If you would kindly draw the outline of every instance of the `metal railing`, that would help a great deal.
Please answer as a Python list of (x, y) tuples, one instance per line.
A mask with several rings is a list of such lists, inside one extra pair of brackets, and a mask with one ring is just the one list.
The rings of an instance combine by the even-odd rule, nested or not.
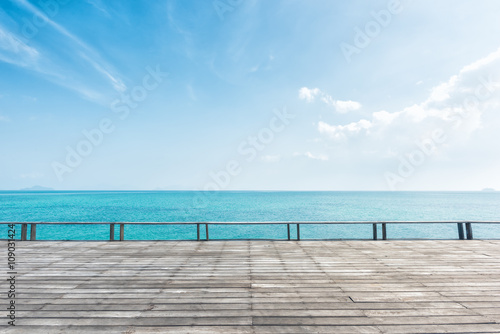
[[(287, 225), (287, 240), (301, 240), (300, 231), (300, 225), (324, 224), (328, 225), (353, 224), (372, 224), (373, 230), (373, 240), (378, 240), (377, 229), (377, 225), (381, 224), (382, 230), (382, 240), (387, 240), (387, 225), (396, 224), (457, 224), (458, 234), (458, 239), (463, 240), (473, 240), (473, 235), (472, 224), (500, 224), (500, 221), (405, 221), (380, 221), (376, 222), (370, 221), (312, 221), (284, 222), (274, 222), (271, 221), (267, 222), (0, 222), (0, 224), (9, 224), (22, 225), (21, 232), (21, 241), (27, 241), (27, 235), (28, 225), (30, 225), (30, 241), (36, 240), (36, 231), (37, 225), (109, 225), (110, 229), (110, 241), (115, 241), (115, 225), (119, 225), (119, 241), (125, 241), (125, 225), (196, 225), (197, 235), (196, 240), (201, 241), (202, 240), (209, 241), (209, 225)], [(292, 239), (290, 225), (296, 225), (296, 236)], [(200, 229), (203, 224), (205, 228), (205, 238), (201, 239)]]

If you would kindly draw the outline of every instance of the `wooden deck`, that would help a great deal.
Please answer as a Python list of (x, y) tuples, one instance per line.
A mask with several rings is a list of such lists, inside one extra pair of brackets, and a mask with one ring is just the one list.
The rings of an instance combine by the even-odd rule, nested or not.
[[(178, 242), (135, 241), (131, 242), (56, 242), (38, 241), (17, 242), (17, 327), (8, 327), (5, 308), (0, 333), (280, 333), (500, 333), (500, 241), (462, 240), (436, 241), (252, 241), (240, 241)], [(6, 281), (2, 279), (2, 296), (5, 302), (7, 288)], [(2, 240), (2, 247), (6, 250), (6, 242)]]

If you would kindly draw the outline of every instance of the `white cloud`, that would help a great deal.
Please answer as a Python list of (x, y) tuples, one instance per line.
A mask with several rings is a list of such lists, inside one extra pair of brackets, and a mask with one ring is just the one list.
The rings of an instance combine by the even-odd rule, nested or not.
[(403, 147), (428, 136), (431, 131), (437, 128), (443, 128), (449, 136), (459, 140), (466, 138), (483, 126), (481, 120), (486, 112), (495, 117), (500, 106), (500, 48), (499, 50), (465, 67), (456, 75), (451, 76), (448, 81), (438, 85), (431, 90), (428, 99), (421, 103), (412, 105), (395, 112), (380, 111), (372, 113), (371, 118), (363, 119), (344, 125), (333, 125), (322, 121), (318, 122), (317, 128), (319, 132), (329, 138), (339, 141), (356, 138), (357, 144), (372, 146), (375, 140), (378, 146), (382, 145), (381, 149), (397, 151), (397, 147)]
[(458, 79), (458, 75), (455, 75), (450, 78), (448, 82), (443, 83), (437, 86), (432, 89), (431, 94), (429, 100), (432, 101), (438, 102), (439, 101), (445, 101), (445, 100), (450, 98), (450, 93), (452, 90)]
[(369, 130), (373, 125), (373, 123), (367, 120), (363, 119), (357, 122), (353, 122), (346, 125), (330, 125), (322, 121), (318, 122), (318, 131), (322, 134), (326, 135), (331, 138), (337, 140), (342, 140), (357, 134), (363, 133), (367, 134)]
[(345, 101), (333, 99), (331, 96), (323, 92), (317, 88), (311, 88), (303, 87), (299, 89), (299, 98), (308, 102), (313, 102), (318, 96), (321, 101), (328, 105), (333, 107), (337, 112), (342, 113), (346, 113), (350, 111), (354, 111), (359, 109), (363, 106), (358, 102), (350, 100)]
[(299, 98), (302, 99), (306, 100), (308, 102), (313, 102), (315, 98), (320, 92), (321, 91), (317, 88), (310, 89), (306, 87), (303, 87), (299, 89)]
[(500, 57), (500, 48), (494, 52), (483, 58), (482, 58), (475, 62), (471, 64), (466, 66), (462, 69), (460, 73), (462, 74), (467, 72), (479, 70), (480, 69), (495, 62), (497, 62)]
[(358, 102), (353, 101), (349, 100), (347, 101), (343, 101), (337, 100), (335, 104), (335, 107), (339, 112), (344, 113), (351, 111), (357, 110), (361, 108), (361, 104)]
[(308, 152), (302, 153), (297, 152), (293, 153), (294, 158), (295, 157), (306, 157), (310, 159), (316, 160), (327, 161), (329, 160), (329, 157), (327, 155), (321, 154), (317, 154), (317, 155), (310, 153), (312, 152)]
[(317, 160), (326, 161), (329, 159), (327, 155), (319, 154), (320, 155), (315, 155), (309, 152), (307, 152), (306, 151), (305, 156), (311, 159)]
[(384, 110), (377, 112), (375, 112), (372, 114), (374, 121), (387, 124), (391, 123), (394, 119), (398, 117), (399, 113), (390, 113)]

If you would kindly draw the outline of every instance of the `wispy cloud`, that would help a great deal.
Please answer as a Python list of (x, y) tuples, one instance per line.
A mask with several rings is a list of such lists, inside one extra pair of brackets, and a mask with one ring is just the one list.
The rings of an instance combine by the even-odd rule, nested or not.
[(196, 52), (194, 33), (192, 33), (189, 29), (184, 27), (181, 22), (177, 17), (176, 13), (177, 9), (174, 2), (171, 1), (167, 3), (166, 17), (168, 24), (170, 28), (181, 36), (183, 40), (182, 46), (180, 47), (185, 56), (190, 60), (194, 60)]
[(104, 68), (105, 65), (95, 61), (87, 56), (86, 54), (82, 53), (81, 52), (81, 57), (86, 60), (100, 73), (106, 78), (110, 81), (115, 90), (119, 92), (124, 92), (127, 88), (125, 84), (119, 79), (115, 76), (110, 73), (110, 71)]
[(112, 17), (111, 16), (106, 7), (101, 0), (86, 0), (87, 4), (88, 3), (96, 9), (103, 14), (108, 17)]
[(363, 106), (358, 102), (350, 100), (342, 101), (344, 100), (336, 100), (331, 96), (323, 92), (318, 88), (313, 88), (303, 87), (299, 89), (299, 99), (306, 100), (306, 102), (314, 102), (318, 98), (323, 102), (328, 105), (334, 108), (337, 112), (342, 113), (346, 113), (350, 111), (354, 111), (359, 109)]
[(325, 122), (321, 121), (318, 122), (318, 131), (322, 134), (326, 135), (331, 138), (337, 140), (341, 140), (362, 133), (368, 133), (369, 129), (373, 127), (373, 122), (363, 119), (357, 122), (353, 122), (346, 125), (331, 125)]
[(0, 61), (2, 61), (14, 65), (22, 67), (36, 67), (40, 54), (38, 50), (33, 47), (26, 45), (22, 40), (12, 33), (8, 31), (0, 24)]
[(294, 158), (295, 157), (306, 157), (310, 159), (324, 161), (328, 161), (329, 159), (330, 158), (326, 155), (322, 154), (314, 154), (310, 152), (301, 153), (297, 152), (293, 153)]
[(0, 115), (0, 122), (9, 122), (10, 120), (10, 118), (9, 117)]
[[(27, 68), (46, 76), (46, 79), (77, 92), (87, 99), (99, 102), (102, 102), (101, 94), (91, 88), (86, 87), (88, 84), (83, 84), (67, 78), (67, 70), (61, 68), (61, 65), (56, 65), (50, 55), (41, 51), (34, 46), (29, 46), (19, 37), (14, 33), (5, 29), (0, 26), (0, 51), (0, 61), (6, 62), (21, 67)], [(37, 17), (58, 33), (65, 38), (64, 42), (59, 44), (69, 43), (74, 51), (74, 55), (88, 64), (109, 84), (118, 92), (126, 91), (126, 86), (120, 77), (112, 67), (105, 61), (102, 58), (98, 52), (62, 26), (50, 18), (43, 12), (26, 0), (13, 0), (17, 5), (25, 10), (29, 13), (28, 17)]]

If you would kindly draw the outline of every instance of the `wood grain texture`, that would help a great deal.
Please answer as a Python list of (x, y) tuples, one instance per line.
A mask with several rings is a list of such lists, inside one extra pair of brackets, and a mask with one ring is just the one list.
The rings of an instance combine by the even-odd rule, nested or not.
[[(272, 241), (240, 240), (236, 241), (141, 241), (125, 242), (31, 241), (17, 242), (17, 319), (15, 328), (8, 327), (6, 316), (0, 325), (0, 333), (307, 333), (500, 333), (500, 241), (474, 240), (348, 241)], [(7, 292), (7, 281), (2, 279), (0, 289)], [(1, 294), (5, 305), (7, 294)]]

